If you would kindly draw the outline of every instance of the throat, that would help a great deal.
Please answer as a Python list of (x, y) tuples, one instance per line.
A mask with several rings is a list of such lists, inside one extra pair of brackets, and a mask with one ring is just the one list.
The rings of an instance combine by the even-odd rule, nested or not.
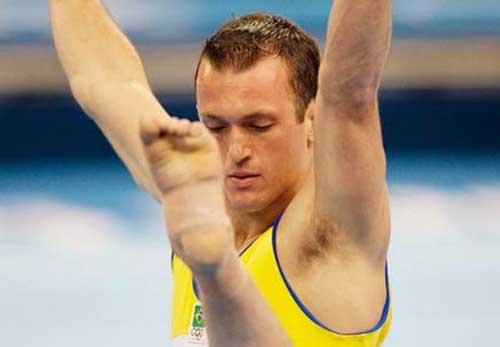
[(256, 211), (245, 211), (240, 208), (231, 206), (231, 205), (226, 197), (226, 211), (230, 219), (234, 234), (234, 239), (236, 250), (240, 251), (245, 249), (250, 244), (267, 231), (271, 227), (278, 216), (284, 213), (287, 207), (293, 199), (296, 190), (290, 190), (280, 196), (264, 208)]
[(246, 249), (269, 228), (265, 226), (261, 226), (257, 228), (234, 228), (234, 237), (235, 249), (241, 254)]
[(262, 233), (258, 235), (252, 235), (252, 237), (247, 237), (243, 239), (243, 238), (240, 240), (235, 240), (235, 247), (239, 255), (242, 255), (259, 237)]
[(267, 218), (241, 218), (241, 216), (237, 216), (240, 218), (231, 218), (234, 234), (234, 239), (235, 249), (240, 253), (253, 243), (256, 239), (267, 231), (272, 225), (274, 221), (274, 216)]

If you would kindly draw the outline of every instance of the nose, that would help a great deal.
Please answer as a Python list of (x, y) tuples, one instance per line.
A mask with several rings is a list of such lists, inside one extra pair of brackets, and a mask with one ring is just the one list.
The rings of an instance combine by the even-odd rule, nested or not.
[(231, 161), (236, 164), (241, 165), (251, 157), (251, 145), (249, 136), (245, 132), (244, 130), (235, 127), (231, 129), (230, 140), (228, 154)]

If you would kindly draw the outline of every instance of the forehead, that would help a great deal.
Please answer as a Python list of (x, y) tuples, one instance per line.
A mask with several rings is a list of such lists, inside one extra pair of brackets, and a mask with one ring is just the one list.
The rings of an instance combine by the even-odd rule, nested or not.
[(280, 57), (262, 59), (248, 69), (238, 72), (230, 68), (222, 69), (217, 69), (205, 58), (200, 65), (196, 86), (196, 94), (198, 111), (200, 115), (213, 114), (223, 116), (237, 116), (252, 113), (281, 113), (294, 106), (294, 96), (290, 86), (288, 71)]

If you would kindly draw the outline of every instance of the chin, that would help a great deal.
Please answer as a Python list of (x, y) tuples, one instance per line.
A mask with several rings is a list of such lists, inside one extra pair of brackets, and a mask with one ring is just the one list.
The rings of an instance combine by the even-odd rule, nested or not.
[(267, 206), (265, 202), (262, 198), (262, 196), (256, 196), (253, 194), (233, 194), (231, 195), (227, 195), (228, 206), (233, 209), (237, 209), (243, 212), (254, 212), (259, 211), (263, 209)]

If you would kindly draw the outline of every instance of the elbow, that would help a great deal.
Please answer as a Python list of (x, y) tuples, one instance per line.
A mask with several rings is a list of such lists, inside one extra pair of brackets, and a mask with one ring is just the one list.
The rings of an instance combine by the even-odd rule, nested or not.
[(106, 108), (121, 98), (125, 98), (132, 93), (135, 97), (139, 93), (150, 92), (149, 86), (141, 82), (143, 81), (125, 80), (114, 81), (110, 79), (106, 80), (102, 78), (94, 78), (82, 75), (71, 77), (69, 81), (72, 94), (78, 103), (87, 114), (95, 120)]
[(371, 109), (377, 105), (379, 88), (373, 85), (359, 83), (361, 84), (354, 84), (343, 86), (330, 85), (323, 87), (320, 83), (319, 96), (323, 103), (338, 108), (347, 108), (355, 110), (362, 110)]
[(373, 109), (377, 105), (378, 99), (378, 90), (361, 86), (356, 86), (347, 90), (335, 91), (324, 96), (324, 100), (338, 108), (346, 108), (360, 111)]
[(71, 92), (74, 97), (78, 103), (84, 110), (89, 116), (92, 112), (93, 107), (92, 102), (93, 99), (92, 95), (93, 83), (87, 78), (83, 76), (74, 76), (69, 79), (69, 83)]
[(380, 84), (380, 80), (378, 76), (371, 77), (369, 76), (345, 76), (341, 77), (336, 73), (328, 73), (325, 68), (320, 72), (318, 94), (323, 103), (339, 108), (347, 108), (360, 111), (373, 109), (377, 104)]
[(350, 118), (353, 120), (363, 120), (378, 116), (378, 94), (377, 90), (369, 89), (365, 89), (361, 87), (356, 87), (351, 89), (331, 92), (324, 92), (320, 90), (318, 97), (318, 99), (324, 109), (335, 110), (330, 114), (345, 118)]

